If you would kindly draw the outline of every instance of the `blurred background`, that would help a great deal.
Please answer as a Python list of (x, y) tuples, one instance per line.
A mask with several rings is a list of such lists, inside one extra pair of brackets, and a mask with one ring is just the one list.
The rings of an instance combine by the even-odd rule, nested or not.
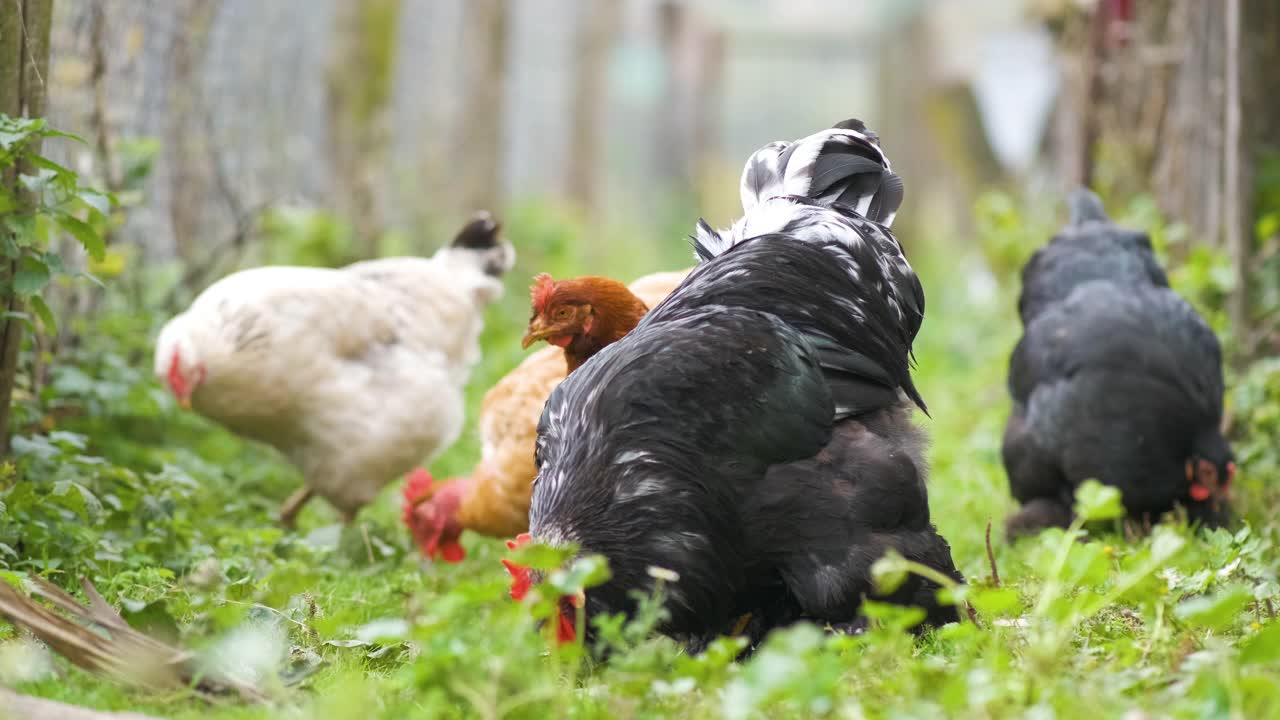
[[(479, 207), (507, 213), (536, 205), (592, 228), (584, 259), (598, 262), (617, 254), (640, 270), (679, 240), (699, 215), (724, 225), (738, 212), (736, 181), (746, 155), (767, 141), (799, 137), (853, 115), (877, 129), (910, 194), (901, 217), (905, 239), (928, 233), (961, 245), (974, 238), (974, 205), (989, 189), (1054, 205), (1068, 186), (1089, 183), (1118, 201), (1142, 194), (1199, 241), (1224, 250), (1239, 281), (1258, 256), (1274, 256), (1273, 237), (1254, 243), (1258, 218), (1275, 207), (1275, 160), (1263, 150), (1280, 136), (1280, 84), (1277, 10), (1273, 1), (1243, 0), (1237, 45), (1226, 47), (1227, 3), (1195, 0), (871, 0), (855, 3), (796, 0), (65, 0), (55, 4), (48, 111), (53, 126), (89, 139), (88, 146), (66, 148), (74, 168), (133, 201), (111, 244), (131, 262), (183, 262), (194, 285), (250, 261), (332, 263), (387, 252), (419, 252), (439, 244), (464, 215)], [(1227, 123), (1234, 102), (1238, 124)]]

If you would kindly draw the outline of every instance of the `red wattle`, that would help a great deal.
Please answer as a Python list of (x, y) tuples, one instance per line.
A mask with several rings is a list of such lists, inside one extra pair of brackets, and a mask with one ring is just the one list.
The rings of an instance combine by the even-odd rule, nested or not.
[(462, 561), (465, 557), (465, 550), (460, 543), (455, 541), (444, 545), (440, 548), (440, 555), (445, 562), (452, 563), (456, 563)]
[(556, 614), (557, 620), (557, 641), (562, 644), (573, 642), (576, 637), (576, 631), (575, 624), (572, 618), (557, 610)]
[(513, 600), (522, 600), (528, 593), (532, 586), (532, 579), (530, 574), (528, 568), (516, 564), (506, 559), (502, 559), (502, 563), (512, 577), (512, 582), (510, 590), (510, 595)]

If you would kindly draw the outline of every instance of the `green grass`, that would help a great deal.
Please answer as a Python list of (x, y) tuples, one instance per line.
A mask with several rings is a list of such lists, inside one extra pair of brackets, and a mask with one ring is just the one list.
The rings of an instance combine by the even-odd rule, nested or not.
[[(507, 600), (501, 541), (467, 535), (468, 559), (455, 566), (427, 565), (411, 550), (398, 522), (398, 495), (390, 488), (360, 518), (363, 529), (332, 537), (333, 512), (318, 501), (304, 512), (298, 534), (282, 533), (272, 522), (275, 505), (298, 479), (270, 453), (173, 410), (144, 373), (145, 359), (119, 339), (119, 363), (101, 354), (78, 361), (90, 383), (54, 385), (90, 409), (63, 427), (80, 435), (45, 442), (47, 459), (24, 456), (16, 471), (41, 489), (43, 505), (9, 503), (0, 520), (0, 543), (26, 538), (23, 549), (0, 557), (13, 571), (42, 572), (67, 587), (80, 571), (91, 576), (108, 599), (138, 610), (137, 619), (172, 617), (192, 648), (228, 650), (242, 669), (263, 654), (237, 630), (274, 642), (281, 660), (268, 655), (259, 678), (274, 699), (266, 706), (204, 700), (187, 691), (159, 694), (123, 688), (58, 663), (56, 674), (16, 684), (23, 692), (103, 709), (130, 709), (173, 718), (626, 717), (1052, 718), (1081, 717), (1237, 717), (1280, 717), (1280, 626), (1268, 613), (1278, 589), (1274, 492), (1265, 486), (1275, 467), (1275, 451), (1250, 430), (1274, 427), (1277, 368), (1251, 383), (1236, 425), (1254, 458), (1242, 468), (1239, 493), (1250, 529), (1197, 535), (1172, 520), (1133, 542), (1112, 531), (1079, 543), (1059, 531), (1011, 547), (1003, 541), (1002, 521), (1012, 506), (998, 452), (1008, 401), (1003, 385), (1007, 357), (1019, 330), (1013, 303), (1017, 283), (982, 289), (969, 259), (922, 248), (911, 255), (924, 276), (929, 308), (917, 347), (917, 378), (934, 417), (919, 419), (932, 437), (930, 494), (935, 522), (949, 541), (981, 619), (943, 628), (917, 640), (903, 630), (910, 612), (871, 606), (875, 628), (861, 637), (828, 636), (807, 625), (775, 634), (750, 661), (734, 664), (729, 640), (694, 659), (644, 632), (648, 615), (633, 627), (608, 629), (617, 651), (606, 665), (591, 665), (574, 646), (552, 652), (532, 627), (534, 611)], [(473, 411), (485, 389), (523, 356), (516, 342), (527, 314), (523, 284), (536, 268), (563, 274), (587, 268), (571, 251), (576, 231), (529, 217), (524, 222), (523, 254), (506, 299), (489, 314), (484, 358), (470, 389)], [(611, 257), (603, 270), (628, 279), (649, 270), (679, 267), (684, 247), (651, 254), (633, 265)], [(478, 456), (474, 429), (432, 466), (442, 476), (467, 472)], [(93, 498), (116, 497), (125, 508), (95, 507), (78, 492), (51, 483), (76, 477)], [(984, 537), (989, 521), (1002, 587), (992, 587)], [(0, 649), (0, 680), (14, 668)], [(408, 618), (407, 626), (373, 622)]]

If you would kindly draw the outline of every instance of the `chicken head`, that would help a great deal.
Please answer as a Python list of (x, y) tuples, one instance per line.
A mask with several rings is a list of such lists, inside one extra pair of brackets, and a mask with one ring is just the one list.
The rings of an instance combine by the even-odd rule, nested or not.
[(417, 469), (411, 473), (403, 490), (404, 503), (402, 513), (402, 519), (423, 554), (433, 560), (440, 559), (450, 563), (459, 562), (465, 558), (465, 550), (459, 542), (462, 527), (457, 518), (457, 512), (468, 485), (466, 480), (455, 479), (437, 486), (429, 472), (423, 469)]
[[(553, 620), (555, 628), (557, 642), (561, 644), (573, 642), (577, 638), (576, 623), (577, 610), (585, 605), (585, 594), (580, 592), (575, 595), (563, 595), (558, 600)], [(522, 602), (534, 585), (533, 571), (508, 559), (502, 559), (502, 563), (512, 578), (510, 593), (511, 599)], [(530, 543), (532, 539), (530, 533), (521, 533), (513, 540), (506, 541), (507, 547), (513, 551)]]
[(178, 327), (166, 327), (157, 341), (156, 366), (156, 375), (162, 377), (182, 408), (190, 409), (192, 396), (206, 377), (207, 371), (205, 364), (201, 361), (193, 343)]
[(555, 281), (546, 273), (537, 276), (531, 290), (532, 312), (527, 331), (522, 340), (522, 347), (526, 349), (537, 341), (544, 340), (564, 349), (568, 368), (571, 372), (604, 347), (618, 340), (638, 324), (648, 310), (647, 306), (624, 285), (612, 279), (597, 277), (584, 277)]

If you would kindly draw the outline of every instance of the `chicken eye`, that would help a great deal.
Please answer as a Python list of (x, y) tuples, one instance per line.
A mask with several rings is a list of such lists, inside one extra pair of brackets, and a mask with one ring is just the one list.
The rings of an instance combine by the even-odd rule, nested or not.
[(555, 312), (553, 317), (557, 320), (561, 320), (568, 319), (571, 314), (571, 309), (567, 307), (559, 307)]

